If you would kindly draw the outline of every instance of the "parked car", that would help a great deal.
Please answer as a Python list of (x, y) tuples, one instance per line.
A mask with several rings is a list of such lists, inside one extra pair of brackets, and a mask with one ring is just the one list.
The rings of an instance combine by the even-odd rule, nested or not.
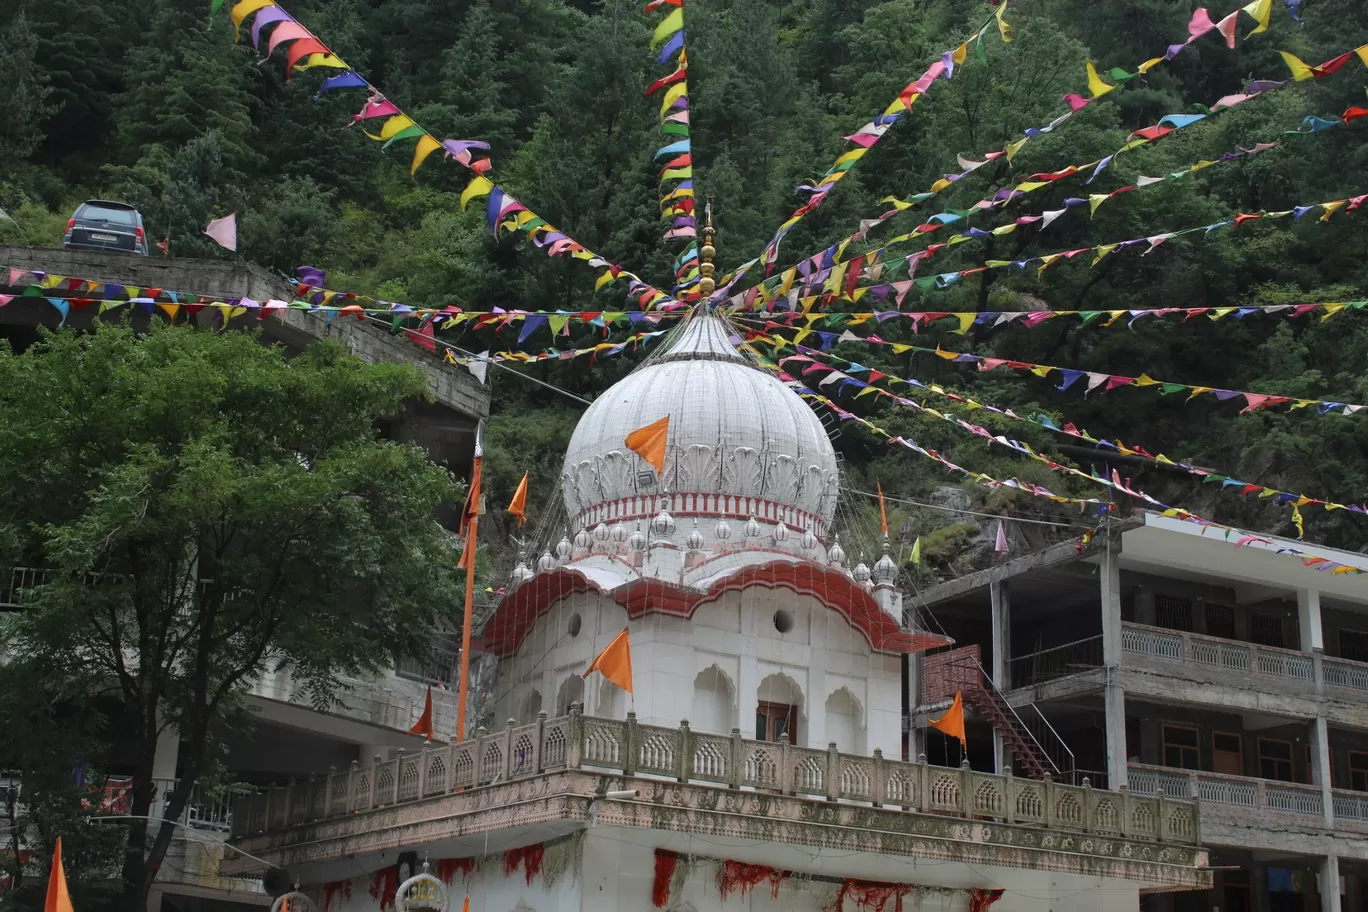
[(63, 240), (63, 248), (120, 252), (148, 256), (148, 247), (141, 214), (135, 208), (124, 203), (104, 200), (89, 200), (82, 204), (68, 221)]

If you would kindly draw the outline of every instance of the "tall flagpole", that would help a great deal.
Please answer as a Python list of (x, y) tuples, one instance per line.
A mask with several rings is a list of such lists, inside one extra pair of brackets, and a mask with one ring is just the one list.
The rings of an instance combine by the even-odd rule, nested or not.
[(484, 423), (482, 419), (477, 426), (475, 452), (470, 483), (475, 497), (469, 508), (470, 514), (467, 519), (467, 540), (463, 555), (463, 561), (466, 571), (464, 616), (463, 621), (458, 701), (455, 739), (457, 743), (464, 740), (469, 677), (470, 655), (472, 632), (475, 567), (475, 556), (479, 517), (483, 496), (481, 481), (482, 475)]

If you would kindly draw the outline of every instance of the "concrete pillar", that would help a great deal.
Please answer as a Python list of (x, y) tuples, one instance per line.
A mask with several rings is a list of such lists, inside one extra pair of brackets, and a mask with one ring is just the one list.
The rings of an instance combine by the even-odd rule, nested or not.
[(1108, 788), (1114, 790), (1127, 785), (1128, 781), (1125, 705), (1125, 692), (1109, 672), (1104, 692), (1108, 778)]
[(826, 711), (827, 687), (825, 681), (825, 669), (815, 663), (809, 671), (807, 684), (809, 692), (804, 694), (800, 714), (806, 713), (806, 719), (800, 719), (798, 745), (821, 749), (828, 747), (829, 740), (826, 730)]
[(1321, 912), (1341, 912), (1341, 905), (1339, 885), (1339, 872), (1337, 856), (1329, 855), (1322, 860), (1318, 877), (1318, 890), (1321, 900)]
[(1326, 717), (1320, 713), (1312, 724), (1311, 776), (1313, 784), (1321, 786), (1325, 826), (1333, 831), (1334, 824), (1332, 791), (1332, 763), (1328, 740), (1328, 729)]
[(1320, 602), (1320, 593), (1316, 590), (1298, 589), (1297, 596), (1300, 649), (1305, 652), (1323, 653), (1324, 649), (1323, 632)]
[(1010, 660), (1011, 656), (1010, 633), (1010, 605), (1007, 579), (1000, 579), (992, 581), (989, 586), (991, 610), (991, 628), (992, 634), (991, 645), (993, 657), (992, 666), (993, 683), (1002, 693), (1010, 688)]
[[(991, 615), (990, 619), (992, 659), (991, 675), (994, 686), (1001, 692), (1005, 692), (1011, 688), (1010, 675), (1011, 646), (1010, 641), (1010, 604), (1007, 579), (995, 579), (989, 585)], [(1000, 774), (1012, 765), (1011, 752), (1002, 734), (995, 730), (993, 736), (995, 771)]]
[(1110, 538), (1107, 549), (1101, 554), (1100, 597), (1102, 620), (1104, 665), (1117, 667), (1122, 660), (1121, 625), (1121, 593), (1119, 564), (1121, 540), (1119, 536)]

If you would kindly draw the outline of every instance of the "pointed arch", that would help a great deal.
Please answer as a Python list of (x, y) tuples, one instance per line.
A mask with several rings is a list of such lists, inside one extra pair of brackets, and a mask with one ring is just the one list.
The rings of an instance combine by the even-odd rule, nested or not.
[(736, 719), (737, 694), (735, 685), (731, 678), (716, 662), (699, 671), (694, 680), (692, 706), (689, 719), (692, 730), (709, 733), (726, 734), (734, 727), (738, 727)]

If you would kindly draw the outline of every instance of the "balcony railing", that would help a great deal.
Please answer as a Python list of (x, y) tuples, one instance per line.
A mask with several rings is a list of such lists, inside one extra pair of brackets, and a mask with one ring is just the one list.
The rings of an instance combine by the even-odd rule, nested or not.
[(1122, 623), (1122, 649), (1127, 654), (1169, 661), (1193, 664), (1241, 674), (1253, 674), (1315, 684), (1315, 665), (1310, 655), (1295, 651), (1128, 623)]
[[(226, 833), (231, 831), (233, 805), (236, 800), (254, 791), (248, 786), (232, 786), (209, 789), (197, 785), (192, 787), (191, 794), (177, 822), (189, 828)], [(151, 816), (163, 819), (179, 783), (178, 779), (154, 779), (155, 789)]]
[(1339, 658), (1324, 656), (1321, 660), (1325, 684), (1368, 694), (1368, 664), (1361, 663)]
[(347, 769), (277, 787), (240, 800), (234, 809), (233, 836), (245, 836), (441, 796), (457, 791), (567, 769), (589, 769), (725, 788), (754, 790), (971, 818), (988, 818), (1055, 829), (1184, 844), (1200, 843), (1198, 808), (1191, 801), (1117, 793), (1034, 780), (884, 759), (878, 750), (870, 757), (744, 739), (735, 728), (730, 736), (695, 733), (686, 726), (670, 728), (638, 724), (632, 714), (624, 722), (582, 715), (575, 705), (569, 715), (549, 720), (543, 712), (537, 722), (490, 734), (481, 729), (474, 739)]
[(1155, 766), (1132, 764), (1128, 768), (1128, 782), (1133, 793), (1149, 795), (1162, 793), (1169, 797), (1194, 798), (1203, 803), (1253, 810), (1269, 810), (1324, 820), (1323, 790), (1316, 786), (1197, 771), (1187, 771)]
[(1092, 637), (1011, 659), (1008, 664), (1009, 686), (1013, 689), (1037, 685), (1094, 669), (1103, 665), (1103, 636)]

